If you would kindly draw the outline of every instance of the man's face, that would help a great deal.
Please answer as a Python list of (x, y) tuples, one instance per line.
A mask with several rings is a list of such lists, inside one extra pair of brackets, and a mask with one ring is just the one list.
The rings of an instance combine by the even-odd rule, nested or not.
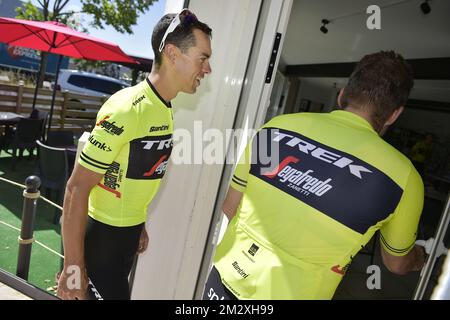
[(210, 38), (199, 29), (192, 30), (196, 40), (196, 45), (190, 48), (179, 56), (176, 63), (176, 69), (179, 76), (180, 91), (187, 93), (195, 93), (205, 75), (211, 73), (211, 69), (209, 61), (212, 52)]

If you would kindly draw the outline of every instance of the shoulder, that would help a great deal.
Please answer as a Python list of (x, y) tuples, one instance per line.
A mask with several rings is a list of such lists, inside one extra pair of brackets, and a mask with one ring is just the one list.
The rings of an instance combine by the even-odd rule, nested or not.
[(263, 127), (277, 127), (292, 126), (296, 126), (302, 123), (313, 121), (314, 121), (320, 118), (323, 118), (324, 114), (312, 113), (295, 113), (291, 114), (286, 114), (277, 116), (273, 118), (264, 125)]
[(132, 109), (136, 105), (136, 101), (140, 99), (140, 97), (144, 95), (143, 91), (140, 85), (136, 85), (136, 86), (125, 88), (117, 92), (110, 97), (107, 101), (108, 105), (112, 105), (126, 109)]
[(136, 105), (138, 101), (143, 99), (144, 93), (140, 86), (136, 84), (136, 86), (125, 88), (113, 94), (104, 104), (101, 108), (99, 112), (99, 116), (104, 115), (110, 113), (114, 113), (124, 115), (129, 115), (131, 118), (136, 112)]
[(372, 150), (376, 150), (376, 156), (371, 150), (366, 153), (370, 153), (376, 161), (376, 167), (390, 177), (404, 189), (409, 183), (418, 184), (422, 184), (422, 180), (420, 176), (409, 158), (401, 152), (380, 137), (368, 145), (367, 146)]

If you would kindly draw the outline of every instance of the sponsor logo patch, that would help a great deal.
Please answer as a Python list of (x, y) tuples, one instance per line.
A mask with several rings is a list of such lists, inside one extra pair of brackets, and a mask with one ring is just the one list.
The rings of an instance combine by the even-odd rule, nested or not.
[(336, 265), (331, 267), (331, 271), (335, 272), (336, 273), (341, 275), (345, 275), (345, 273), (347, 270), (349, 266), (349, 264), (343, 267), (340, 267), (340, 265)]
[(375, 167), (349, 153), (338, 150), (295, 132), (279, 128), (264, 128), (254, 138), (252, 144), (252, 163), (250, 169), (250, 173), (275, 188), (295, 198), (325, 215), (360, 233), (365, 233), (369, 227), (385, 219), (394, 211), (400, 200), (403, 190), (389, 177)]
[(91, 135), (88, 140), (90, 143), (99, 149), (106, 152), (111, 152), (112, 150), (111, 148), (104, 143), (97, 140)]
[(105, 174), (103, 180), (103, 184), (98, 182), (98, 186), (105, 190), (114, 194), (117, 198), (121, 198), (121, 194), (118, 190), (120, 187), (119, 181), (120, 182), (122, 178), (122, 170), (120, 170), (120, 164), (116, 162), (113, 162), (108, 169)]
[(151, 133), (152, 132), (165, 131), (169, 129), (169, 126), (167, 125), (162, 125), (160, 126), (154, 126), (150, 127), (150, 128), (149, 132)]
[(144, 173), (145, 178), (146, 177), (149, 177), (156, 173), (160, 175), (164, 173), (167, 167), (168, 160), (164, 161), (167, 157), (167, 155), (163, 155), (158, 161), (148, 172)]
[(95, 125), (101, 127), (107, 132), (112, 135), (121, 135), (124, 131), (124, 126), (118, 127), (120, 126), (117, 126), (115, 121), (111, 122), (107, 121), (110, 117), (110, 115), (106, 116)]
[(248, 253), (252, 255), (252, 256), (256, 256), (255, 255), (259, 249), (259, 247), (255, 244), (253, 243), (251, 247), (249, 248)]
[(145, 97), (144, 95), (138, 98), (138, 99), (134, 101), (132, 105), (135, 106), (142, 101)]
[(359, 178), (359, 179), (363, 179), (362, 173), (368, 174), (373, 172), (364, 166), (352, 164), (354, 161), (348, 158), (315, 145), (300, 138), (289, 134), (277, 131), (273, 131), (276, 136), (273, 140), (274, 142), (278, 142), (282, 141), (285, 145), (297, 149), (306, 154), (310, 155), (315, 158), (343, 169), (347, 167), (351, 174)]
[(133, 140), (130, 144), (129, 164), (127, 171), (127, 178), (142, 180), (149, 179), (161, 179), (164, 175), (168, 166), (168, 162), (172, 149), (173, 143), (171, 135), (163, 135), (159, 136), (149, 136)]
[(281, 183), (286, 184), (288, 188), (290, 188), (307, 196), (314, 194), (320, 197), (333, 188), (329, 183), (333, 180), (329, 178), (323, 181), (313, 176), (314, 171), (309, 169), (302, 172), (288, 165), (293, 162), (294, 163), (298, 163), (299, 159), (293, 156), (289, 156), (282, 160), (280, 164), (274, 171), (264, 174), (271, 179), (278, 178)]
[(239, 275), (243, 277), (244, 279), (248, 277), (249, 275), (250, 274), (246, 273), (244, 269), (240, 267), (237, 261), (234, 261), (232, 264), (232, 265), (236, 271), (237, 271)]

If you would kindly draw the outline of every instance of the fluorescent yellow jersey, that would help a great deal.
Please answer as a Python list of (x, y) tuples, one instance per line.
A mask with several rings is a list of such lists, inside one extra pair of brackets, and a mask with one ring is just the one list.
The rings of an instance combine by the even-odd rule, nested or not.
[(244, 194), (236, 215), (230, 223), (222, 241), (217, 248), (214, 263), (220, 274), (224, 285), (240, 299), (331, 299), (351, 260), (371, 238), (377, 230), (381, 231), (381, 242), (385, 250), (396, 257), (406, 255), (414, 245), (417, 228), (423, 204), (423, 184), (419, 175), (407, 158), (379, 137), (367, 121), (355, 114), (344, 111), (336, 111), (326, 114), (303, 113), (280, 116), (267, 123), (252, 140), (235, 171), (231, 186)]
[(89, 198), (89, 215), (94, 219), (112, 226), (133, 226), (146, 221), (147, 207), (159, 188), (160, 182), (165, 173), (172, 148), (173, 121), (171, 105), (166, 103), (159, 95), (148, 79), (132, 87), (124, 89), (111, 96), (98, 112), (96, 124), (82, 152), (78, 161), (85, 168), (104, 175), (100, 183), (92, 189)]

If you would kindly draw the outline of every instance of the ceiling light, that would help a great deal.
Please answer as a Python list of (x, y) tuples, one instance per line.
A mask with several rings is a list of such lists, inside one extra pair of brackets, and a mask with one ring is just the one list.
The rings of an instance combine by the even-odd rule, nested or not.
[(427, 0), (420, 5), (421, 10), (425, 15), (430, 13), (431, 12), (431, 8), (429, 4), (428, 5), (428, 0)]

